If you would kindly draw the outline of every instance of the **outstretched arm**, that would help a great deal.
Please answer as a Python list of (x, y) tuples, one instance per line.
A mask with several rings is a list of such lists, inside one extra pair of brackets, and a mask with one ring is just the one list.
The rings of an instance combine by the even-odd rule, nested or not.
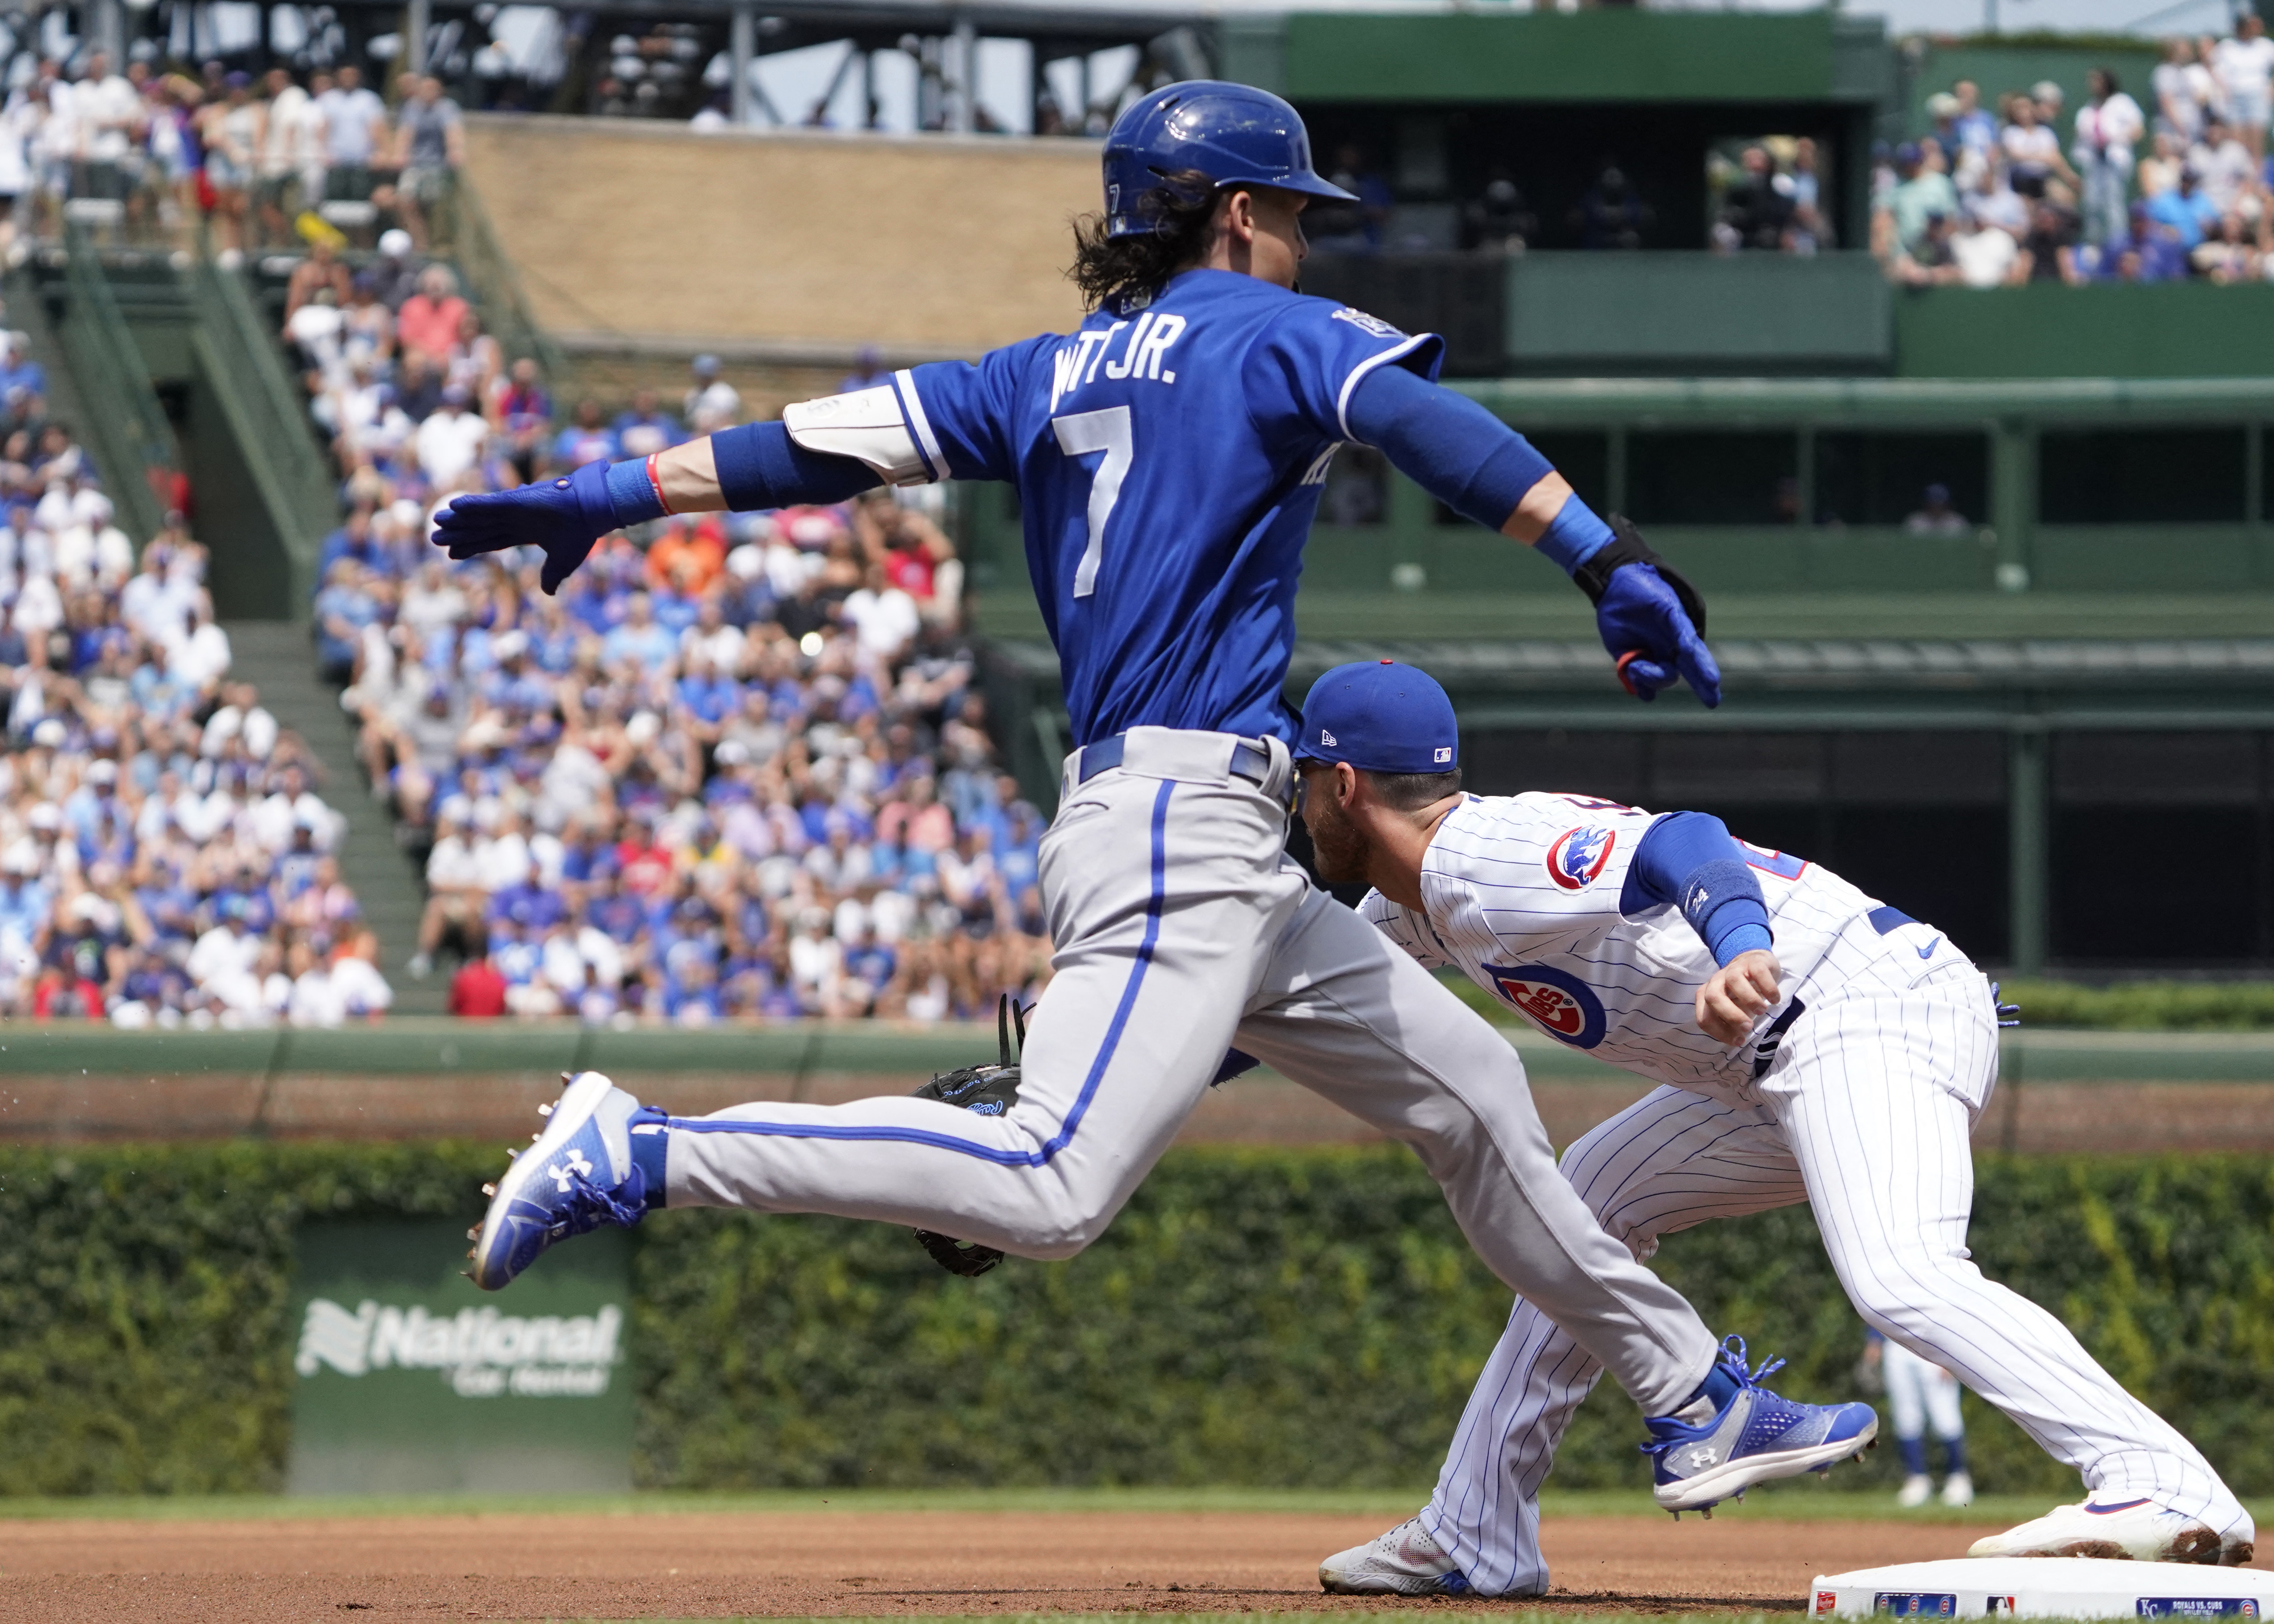
[(1630, 523), (1615, 515), (1608, 524), (1577, 497), (1569, 483), (1521, 436), (1469, 399), (1393, 365), (1368, 372), (1354, 392), (1345, 418), (1349, 428), (1431, 493), (1465, 516), (1534, 548), (1566, 569), (1596, 605), (1599, 630), (1628, 689), (1645, 700), (1683, 679), (1708, 707), (1719, 704), (1720, 673), (1703, 639), (1704, 604), (1692, 587), (1645, 545)]
[(601, 535), (668, 514), (726, 510), (749, 511), (808, 503), (835, 503), (883, 483), (886, 473), (861, 457), (864, 446), (850, 447), (848, 455), (810, 449), (797, 443), (786, 422), (742, 425), (642, 459), (586, 464), (567, 476), (505, 492), (460, 496), (437, 515), (433, 540), (456, 560), (526, 545), (544, 549), (541, 586), (550, 595), (576, 569)]

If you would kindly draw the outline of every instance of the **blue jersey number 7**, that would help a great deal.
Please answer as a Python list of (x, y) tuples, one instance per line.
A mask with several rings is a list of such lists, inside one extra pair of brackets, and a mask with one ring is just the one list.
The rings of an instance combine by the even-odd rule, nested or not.
[(1103, 459), (1096, 470), (1087, 509), (1087, 544), (1074, 577), (1073, 598), (1092, 596), (1102, 557), (1104, 532), (1133, 458), (1131, 410), (1124, 405), (1052, 418), (1051, 425), (1061, 451), (1069, 457), (1103, 453)]

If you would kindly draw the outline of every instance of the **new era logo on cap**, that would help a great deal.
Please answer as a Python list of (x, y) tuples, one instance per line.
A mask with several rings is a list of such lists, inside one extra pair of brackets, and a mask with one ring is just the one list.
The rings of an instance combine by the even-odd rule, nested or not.
[(1407, 774), (1444, 772), (1459, 763), (1458, 727), (1449, 696), (1434, 680), (1419, 669), (1384, 660), (1347, 663), (1325, 672), (1312, 687), (1302, 708), (1306, 742), (1296, 748), (1298, 758), (1344, 763), (1364, 771)]

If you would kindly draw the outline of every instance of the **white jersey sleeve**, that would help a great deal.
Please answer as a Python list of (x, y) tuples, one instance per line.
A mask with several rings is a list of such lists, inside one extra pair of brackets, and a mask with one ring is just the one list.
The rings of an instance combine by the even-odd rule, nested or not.
[(1456, 960), (1436, 938), (1436, 934), (1426, 917), (1389, 900), (1377, 891), (1369, 891), (1358, 907), (1359, 914), (1421, 965), (1433, 970), (1446, 967), (1457, 967)]
[[(1709, 1088), (1745, 1078), (1761, 1057), (1755, 1040), (1726, 1047), (1698, 1029), (1695, 995), (1716, 968), (1711, 953), (1677, 908), (1625, 893), (1637, 848), (1660, 815), (1584, 795), (1533, 793), (1510, 798), (1468, 797), (1438, 825), (1419, 875), (1426, 919), (1370, 896), (1366, 914), (1425, 965), (1452, 964), (1549, 1038), (1661, 1083)], [(1766, 1028), (1834, 983), (1862, 980), (1901, 986), (1956, 956), (1945, 938), (1807, 861), (1739, 842), (1768, 907), (1787, 997), (1761, 1023)]]
[(1620, 925), (1623, 892), (1638, 846), (1659, 816), (1597, 798), (1535, 792), (1508, 798), (1471, 798), (1442, 825), (1423, 862), (1422, 889), (1428, 914), (1448, 938), (1482, 951), (1529, 955), (1570, 951)]

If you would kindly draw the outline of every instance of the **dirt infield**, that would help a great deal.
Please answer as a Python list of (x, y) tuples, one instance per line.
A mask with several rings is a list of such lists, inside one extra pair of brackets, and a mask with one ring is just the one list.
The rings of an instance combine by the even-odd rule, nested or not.
[[(1362, 1601), (1321, 1595), (1314, 1576), (1320, 1557), (1382, 1531), (1382, 1518), (1321, 1514), (959, 1511), (697, 1512), (209, 1520), (0, 1522), (0, 1619), (156, 1624), (285, 1620), (782, 1616), (1108, 1612), (1250, 1612), (1352, 1608), (1488, 1610), (1487, 1603)], [(1739, 1511), (1712, 1521), (1643, 1516), (1550, 1516), (1542, 1531), (1556, 1581), (1547, 1605), (1574, 1611), (1796, 1610), (1815, 1575), (1899, 1560), (1960, 1555), (1982, 1529), (1844, 1521), (1780, 1521)]]

